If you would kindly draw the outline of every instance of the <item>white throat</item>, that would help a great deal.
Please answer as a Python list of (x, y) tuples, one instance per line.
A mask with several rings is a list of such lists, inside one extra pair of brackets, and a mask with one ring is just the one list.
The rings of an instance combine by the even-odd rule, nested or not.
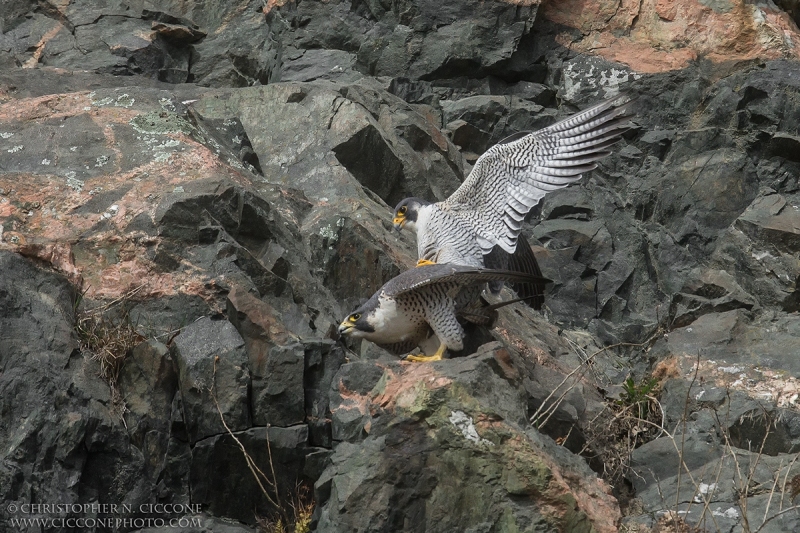
[(374, 340), (383, 343), (393, 343), (402, 341), (408, 339), (410, 335), (415, 333), (417, 326), (413, 321), (409, 320), (408, 315), (404, 312), (399, 312), (396, 300), (393, 298), (388, 298), (382, 294), (379, 297), (378, 305), (370, 318), (370, 323), (375, 330), (375, 333), (368, 333), (363, 336), (369, 340)]

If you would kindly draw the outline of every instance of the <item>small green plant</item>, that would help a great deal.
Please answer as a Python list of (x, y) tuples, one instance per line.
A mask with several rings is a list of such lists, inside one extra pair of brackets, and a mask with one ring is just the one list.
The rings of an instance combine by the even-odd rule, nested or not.
[(657, 379), (652, 377), (643, 379), (641, 383), (637, 385), (632, 377), (628, 377), (622, 386), (624, 390), (617, 401), (618, 405), (625, 407), (630, 407), (636, 409), (638, 418), (646, 419), (650, 404), (655, 393), (659, 383)]
[(285, 508), (280, 510), (277, 514), (278, 517), (273, 519), (257, 517), (257, 522), (262, 533), (310, 533), (310, 528), (311, 520), (314, 508), (314, 502), (307, 485), (299, 484), (296, 488), (289, 504), (290, 509)]

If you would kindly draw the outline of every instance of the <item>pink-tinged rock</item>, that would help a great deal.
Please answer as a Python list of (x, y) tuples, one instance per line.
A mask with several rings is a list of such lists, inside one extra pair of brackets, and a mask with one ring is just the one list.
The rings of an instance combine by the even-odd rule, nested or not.
[[(526, 430), (515, 422), (525, 409), (523, 398), (500, 385), (523, 381), (518, 368), (509, 366), (509, 348), (488, 344), (480, 355), (429, 364), (360, 362), (342, 366), (333, 383), (338, 393), (332, 400), (334, 433), (359, 444), (357, 455), (350, 455), (351, 446), (343, 443), (333, 456), (332, 465), (318, 481), (319, 493), (325, 493), (328, 482), (334, 487), (329, 500), (325, 503), (320, 524), (323, 531), (347, 530), (362, 531), (361, 520), (351, 509), (369, 508), (374, 516), (387, 516), (392, 498), (408, 492), (425, 500), (424, 517), (404, 508), (395, 512), (408, 514), (407, 521), (429, 520), (428, 531), (464, 531), (466, 525), (479, 520), (486, 524), (514, 524), (522, 530), (532, 517), (518, 514), (511, 502), (535, 502), (537, 518), (557, 532), (579, 523), (590, 531), (614, 533), (621, 513), (608, 485), (562, 448), (533, 429)], [(394, 489), (382, 484), (382, 471), (391, 472)], [(368, 472), (360, 471), (360, 465), (378, 460), (381, 464)]]
[(657, 0), (655, 4), (655, 9), (659, 17), (667, 21), (673, 21), (677, 14), (678, 6), (675, 1), (667, 0)]
[(557, 39), (561, 44), (575, 51), (595, 55), (630, 66), (633, 70), (644, 73), (654, 73), (685, 68), (693, 59), (706, 58), (716, 62), (789, 57), (800, 57), (795, 43), (800, 43), (800, 32), (788, 14), (765, 5), (754, 5), (743, 0), (730, 0), (727, 7), (710, 7), (695, 0), (623, 0), (619, 1), (599, 0), (588, 2), (581, 0), (565, 0), (544, 2), (541, 12), (548, 20), (580, 31), (581, 35), (576, 38), (574, 32), (564, 32)]
[[(140, 214), (152, 218), (160, 199), (199, 179), (214, 179), (241, 185), (249, 182), (238, 170), (222, 163), (217, 155), (177, 127), (158, 133), (142, 133), (135, 131), (134, 119), (143, 113), (130, 107), (135, 99), (122, 91), (103, 91), (113, 95), (105, 98), (86, 92), (54, 95), (9, 101), (0, 105), (0, 130), (4, 131), (2, 171), (0, 175), (0, 223), (4, 230), (0, 246), (49, 263), (78, 284), (82, 278), (89, 298), (118, 297), (134, 287), (144, 285), (143, 295), (166, 295), (181, 292), (197, 293), (209, 297), (213, 293), (202, 278), (186, 270), (179, 272), (156, 272), (146, 252), (161, 239), (128, 230), (129, 223)], [(164, 112), (161, 120), (174, 116)]]

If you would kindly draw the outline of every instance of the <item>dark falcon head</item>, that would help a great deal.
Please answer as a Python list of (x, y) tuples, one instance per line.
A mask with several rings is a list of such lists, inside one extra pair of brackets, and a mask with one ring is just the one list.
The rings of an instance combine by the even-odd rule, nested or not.
[(337, 332), (341, 335), (349, 335), (355, 337), (362, 337), (375, 332), (375, 328), (370, 323), (369, 318), (375, 309), (375, 302), (371, 299), (352, 313), (344, 320), (340, 324)]
[(413, 231), (418, 218), (419, 209), (424, 206), (430, 205), (431, 203), (422, 199), (414, 197), (403, 199), (395, 208), (393, 222), (395, 229), (399, 231), (402, 227), (407, 227)]

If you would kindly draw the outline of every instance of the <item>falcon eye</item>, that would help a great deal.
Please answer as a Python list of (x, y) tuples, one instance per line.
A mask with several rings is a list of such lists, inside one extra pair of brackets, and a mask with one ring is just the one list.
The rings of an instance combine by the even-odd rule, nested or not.
[(361, 318), (361, 314), (355, 314), (351, 315), (349, 320), (352, 322), (356, 322), (357, 321)]
[(407, 206), (402, 206), (398, 211), (398, 213), (402, 215), (406, 213), (407, 211)]

